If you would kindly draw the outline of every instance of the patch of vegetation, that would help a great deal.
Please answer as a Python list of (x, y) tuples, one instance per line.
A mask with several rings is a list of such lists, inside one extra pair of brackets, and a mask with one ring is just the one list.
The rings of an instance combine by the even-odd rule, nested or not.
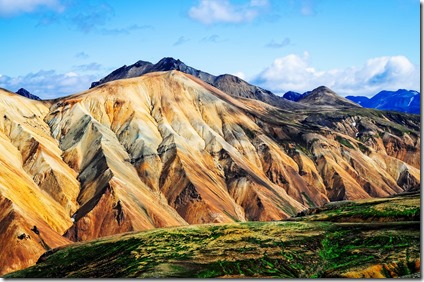
[(336, 136), (335, 139), (337, 141), (341, 144), (349, 148), (354, 149), (356, 148), (346, 139), (340, 136)]
[(311, 158), (313, 156), (311, 152), (304, 147), (299, 144), (296, 144), (296, 148), (299, 152), (300, 151), (307, 156)]
[(314, 203), (310, 198), (305, 192), (303, 192), (301, 193), (310, 207), (315, 207), (315, 204)]
[(362, 153), (367, 154), (367, 155), (371, 153), (371, 150), (366, 146), (362, 143), (357, 143), (358, 146)]
[(379, 199), (376, 201), (366, 202), (358, 202), (356, 203), (351, 201), (337, 202), (330, 203), (321, 207), (312, 209), (314, 212), (309, 212), (309, 216), (297, 218), (300, 220), (313, 220), (337, 222), (349, 222), (380, 221), (419, 221), (420, 217), (420, 200), (417, 194), (408, 196), (406, 195), (400, 198), (393, 198)]
[(292, 265), (288, 264), (286, 260), (282, 258), (269, 258), (266, 254), (259, 258), (234, 261), (221, 261), (215, 262), (207, 266), (207, 269), (200, 272), (195, 275), (196, 278), (206, 278), (227, 276), (256, 277), (267, 277), (290, 278), (294, 278), (299, 277), (299, 269), (298, 271), (299, 264), (294, 264)]

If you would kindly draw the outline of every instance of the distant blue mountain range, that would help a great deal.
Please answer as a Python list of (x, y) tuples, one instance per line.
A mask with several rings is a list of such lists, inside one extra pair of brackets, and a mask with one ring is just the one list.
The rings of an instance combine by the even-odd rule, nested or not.
[[(372, 108), (382, 110), (389, 110), (409, 113), (416, 114), (420, 114), (420, 93), (416, 91), (410, 90), (400, 89), (396, 91), (388, 91), (384, 90), (380, 92), (371, 98), (366, 97), (362, 96), (349, 96), (344, 97), (366, 108)], [(287, 91), (283, 96), (283, 98), (293, 101), (297, 102), (307, 97), (311, 92), (311, 91), (306, 92), (302, 94), (291, 91)]]
[(416, 91), (410, 90), (400, 89), (396, 91), (388, 91), (384, 90), (380, 92), (371, 98), (360, 96), (347, 96), (346, 98), (366, 108), (373, 108), (381, 110), (391, 110), (395, 111), (411, 113), (416, 114), (420, 114), (420, 93)]

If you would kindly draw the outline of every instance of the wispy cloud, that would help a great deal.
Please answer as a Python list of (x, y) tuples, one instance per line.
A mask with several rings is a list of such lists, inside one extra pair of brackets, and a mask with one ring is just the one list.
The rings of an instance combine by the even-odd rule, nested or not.
[(12, 77), (5, 75), (0, 75), (0, 87), (7, 89), (11, 91), (16, 91), (22, 87), (43, 99), (50, 99), (73, 94), (83, 91), (89, 88), (91, 84), (91, 82), (97, 80), (99, 77), (93, 74), (83, 74), (76, 72), (58, 73), (52, 70), (43, 70), (36, 73), (30, 73), (24, 76)]
[(93, 63), (79, 65), (75, 66), (73, 66), (73, 70), (78, 71), (87, 72), (94, 71), (98, 71), (102, 69), (102, 65), (94, 62), (91, 62)]
[(139, 25), (135, 24), (127, 27), (121, 28), (111, 28), (113, 29), (107, 28), (102, 28), (95, 31), (97, 32), (104, 35), (114, 35), (129, 34), (134, 31), (148, 29), (152, 30), (153, 28), (152, 26), (148, 25)]
[(286, 46), (290, 45), (291, 41), (290, 39), (286, 37), (281, 41), (277, 41), (273, 40), (269, 42), (269, 43), (265, 45), (265, 47), (272, 48), (282, 48)]
[(66, 12), (60, 15), (54, 12), (38, 13), (38, 26), (57, 24), (64, 24), (75, 30), (88, 34), (89, 33), (94, 33), (107, 36), (116, 35), (127, 35), (139, 30), (154, 29), (152, 25), (147, 25), (133, 24), (122, 27), (114, 27), (109, 24), (115, 16), (114, 8), (104, 1), (100, 0), (86, 0), (81, 2), (73, 1), (66, 1)]
[(207, 43), (217, 43), (225, 41), (225, 40), (220, 37), (219, 35), (215, 34), (213, 34), (213, 35), (205, 37), (200, 40), (200, 42)]
[(266, 9), (263, 9), (269, 5), (268, 0), (251, 0), (244, 4), (234, 4), (229, 1), (231, 0), (200, 0), (197, 6), (191, 7), (188, 13), (189, 17), (204, 24), (225, 23), (235, 23), (250, 22), (256, 18)]
[(80, 31), (87, 33), (97, 29), (100, 26), (104, 26), (115, 14), (114, 10), (111, 6), (106, 3), (102, 3), (98, 5), (87, 5), (82, 9), (75, 9), (77, 12), (71, 16), (70, 15), (69, 21)]
[(190, 42), (190, 39), (185, 37), (186, 36), (180, 36), (177, 40), (173, 45), (174, 46), (176, 46), (184, 44), (188, 42), (189, 40)]
[(24, 13), (31, 13), (36, 11), (42, 8), (50, 10), (61, 11), (65, 8), (64, 7), (61, 2), (62, 1), (56, 0), (0, 0), (0, 16), (5, 17), (18, 15)]
[(77, 53), (76, 53), (74, 57), (79, 59), (83, 59), (84, 60), (89, 58), (90, 56), (86, 53), (82, 51)]
[(331, 88), (341, 95), (361, 95), (370, 97), (382, 90), (396, 90), (400, 88), (419, 90), (420, 84), (420, 69), (403, 56), (387, 56), (368, 59), (361, 67), (354, 66), (343, 69), (321, 70), (317, 70), (310, 65), (309, 60), (309, 55), (306, 51), (302, 56), (291, 54), (287, 56), (275, 59), (273, 63), (258, 75), (252, 82), (260, 85), (277, 93), (283, 93), (290, 90), (294, 91), (303, 92), (313, 89), (321, 85), (325, 85)]

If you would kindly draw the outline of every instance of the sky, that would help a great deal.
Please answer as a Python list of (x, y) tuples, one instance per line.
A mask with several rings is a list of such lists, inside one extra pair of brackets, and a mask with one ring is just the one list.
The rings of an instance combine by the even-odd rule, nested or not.
[(22, 87), (44, 99), (59, 97), (76, 93), (88, 89), (91, 83), (105, 76), (115, 69), (142, 60), (155, 63), (164, 57), (174, 57), (193, 67), (216, 75), (229, 73), (281, 95), (288, 91), (306, 92), (322, 85), (329, 87), (342, 96), (358, 95), (371, 97), (382, 90), (406, 89), (420, 91), (420, 0), (154, 0), (0, 0), (0, 87), (13, 91)]

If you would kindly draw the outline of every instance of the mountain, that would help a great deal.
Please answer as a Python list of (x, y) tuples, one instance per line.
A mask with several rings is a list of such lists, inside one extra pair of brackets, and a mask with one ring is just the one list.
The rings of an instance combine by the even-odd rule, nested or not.
[[(279, 220), (289, 218), (310, 207), (321, 206), (329, 202), (384, 197), (420, 189), (420, 116), (343, 106), (334, 112), (334, 106), (306, 107), (299, 103), (299, 108), (287, 111), (255, 99), (236, 98), (192, 75), (174, 70), (148, 73), (138, 77), (107, 82), (84, 92), (52, 100), (34, 101), (0, 88), (0, 274), (6, 273), (32, 265), (47, 250), (74, 242), (86, 241), (120, 233), (192, 224)], [(336, 97), (326, 88), (309, 95), (321, 97), (337, 106), (345, 100)], [(240, 94), (251, 87), (228, 76), (219, 80), (223, 88), (241, 86)]]
[(364, 107), (369, 108), (367, 106), (369, 102), (369, 98), (364, 96), (346, 96), (346, 99), (348, 99), (355, 103)]
[(143, 232), (133, 232), (55, 249), (42, 255), (35, 266), (5, 276), (5, 278), (110, 278), (114, 277), (125, 278), (289, 278), (402, 278), (413, 273), (420, 277), (420, 193), (386, 198), (334, 203), (302, 212), (312, 214), (304, 216), (296, 216), (289, 221), (236, 223), (215, 225), (198, 225), (189, 227), (169, 228)]
[(23, 88), (20, 88), (16, 93), (24, 97), (35, 100), (42, 100), (37, 96), (30, 93), (30, 92)]
[(276, 95), (269, 91), (250, 84), (243, 80), (233, 75), (227, 74), (216, 76), (210, 74), (196, 69), (192, 67), (188, 66), (178, 59), (167, 57), (160, 60), (158, 63), (154, 64), (144, 61), (139, 61), (132, 65), (128, 66), (124, 65), (98, 81), (91, 84), (91, 88), (98, 86), (107, 82), (120, 79), (137, 77), (152, 72), (177, 70), (198, 78), (207, 83), (236, 98), (246, 98), (258, 100), (280, 108), (289, 110), (306, 108), (308, 106), (303, 106), (295, 103)]
[(302, 94), (301, 94), (297, 92), (291, 91), (286, 92), (283, 96), (283, 98), (284, 98), (288, 100), (296, 102), (300, 100), (302, 98)]
[(320, 86), (312, 91), (304, 94), (298, 100), (299, 103), (306, 104), (312, 106), (332, 106), (338, 108), (353, 108), (361, 106), (349, 100), (338, 95), (330, 89), (324, 86)]
[(362, 106), (368, 108), (373, 108), (381, 110), (388, 110), (411, 113), (414, 114), (420, 114), (420, 93), (416, 91), (410, 90), (400, 89), (396, 91), (387, 91), (385, 90), (380, 92), (371, 98), (364, 97), (358, 96), (347, 96), (346, 98), (361, 105)]

